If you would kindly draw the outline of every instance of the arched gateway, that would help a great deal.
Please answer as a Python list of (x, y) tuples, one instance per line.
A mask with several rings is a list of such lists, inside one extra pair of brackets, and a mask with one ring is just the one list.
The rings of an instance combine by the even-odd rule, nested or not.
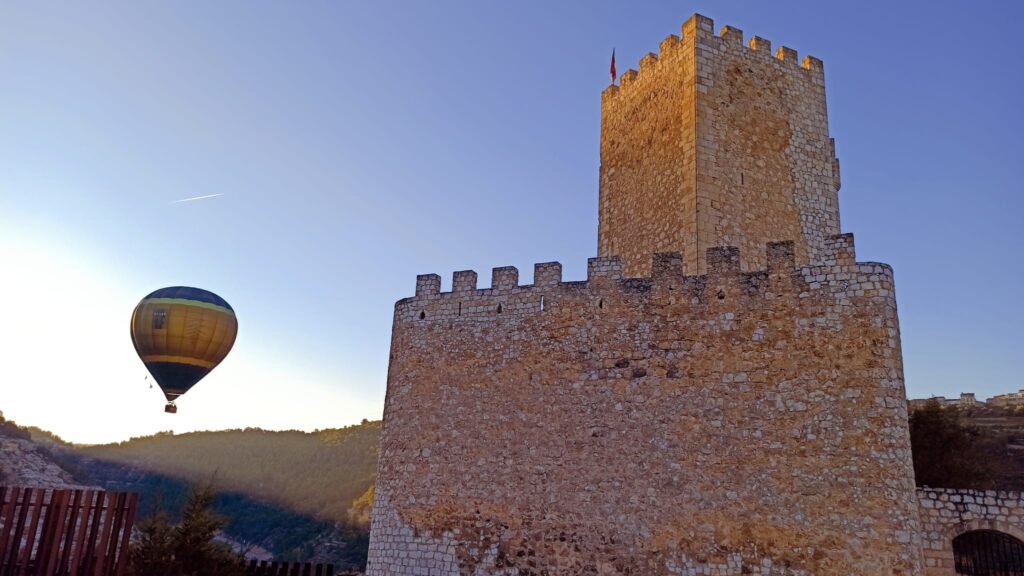
[(953, 539), (956, 574), (968, 576), (1024, 576), (1024, 543), (1011, 535), (994, 530), (973, 530), (959, 535)]

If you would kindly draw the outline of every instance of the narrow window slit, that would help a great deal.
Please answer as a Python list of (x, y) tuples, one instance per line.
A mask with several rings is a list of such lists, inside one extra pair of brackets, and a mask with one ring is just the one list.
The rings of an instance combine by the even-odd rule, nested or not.
[(540, 310), (543, 311), (545, 310), (545, 297), (542, 295), (541, 294), (540, 301)]
[(503, 309), (501, 304), (498, 304), (497, 309), (497, 313), (499, 313), (499, 314), (503, 312)]
[(423, 311), (421, 311), (419, 315), (419, 319), (421, 320), (425, 319), (425, 312)]

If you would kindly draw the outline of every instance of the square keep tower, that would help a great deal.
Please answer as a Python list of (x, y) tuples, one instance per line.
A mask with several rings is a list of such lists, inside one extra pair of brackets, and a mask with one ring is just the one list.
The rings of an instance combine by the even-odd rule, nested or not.
[(689, 273), (704, 273), (706, 249), (721, 246), (740, 247), (744, 271), (766, 266), (764, 247), (768, 242), (794, 240), (797, 263), (806, 264), (819, 261), (827, 238), (840, 232), (838, 205), (839, 169), (828, 127), (822, 61), (808, 56), (798, 63), (796, 51), (782, 46), (772, 54), (770, 42), (755, 36), (744, 46), (741, 30), (726, 26), (717, 37), (710, 19), (696, 14), (682, 26), (682, 39), (672, 35), (661, 42), (659, 55), (649, 54), (640, 61), (639, 72), (630, 69), (622, 75), (620, 86), (611, 86), (603, 92), (600, 152), (599, 256), (622, 256), (627, 277), (649, 276), (652, 253), (681, 251)]

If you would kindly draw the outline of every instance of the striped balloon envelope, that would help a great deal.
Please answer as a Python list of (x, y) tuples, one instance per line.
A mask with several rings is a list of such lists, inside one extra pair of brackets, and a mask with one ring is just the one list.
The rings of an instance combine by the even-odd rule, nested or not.
[(177, 286), (157, 290), (142, 299), (133, 312), (131, 323), (131, 337), (138, 355), (163, 391), (168, 401), (165, 411), (176, 413), (175, 400), (186, 392), (219, 364), (231, 350), (237, 334), (237, 321), (234, 310), (222, 297), (200, 288)]

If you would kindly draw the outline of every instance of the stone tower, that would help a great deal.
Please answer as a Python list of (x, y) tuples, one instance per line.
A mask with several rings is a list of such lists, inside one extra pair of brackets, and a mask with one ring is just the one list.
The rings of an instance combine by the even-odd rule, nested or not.
[(414, 295), (396, 303), (367, 571), (369, 576), (653, 575), (889, 576), (921, 573), (920, 524), (914, 485), (893, 274), (889, 265), (856, 261), (852, 234), (838, 234), (838, 171), (827, 130), (821, 63), (783, 47), (773, 57), (760, 37), (744, 47), (739, 30), (728, 27), (715, 36), (710, 20), (696, 15), (684, 24), (682, 39), (672, 36), (602, 97), (600, 256), (589, 260), (586, 281), (563, 281), (560, 263), (536, 264), (532, 284), (523, 284), (515, 267), (494, 268), (489, 287), (479, 287), (476, 271), (456, 271), (448, 293), (435, 273), (418, 276)]
[(755, 36), (744, 47), (741, 31), (727, 26), (718, 37), (713, 32), (711, 19), (697, 15), (683, 24), (682, 37), (670, 36), (661, 43), (659, 55), (649, 54), (640, 61), (639, 72), (630, 70), (622, 75), (620, 86), (610, 86), (602, 96), (601, 157), (598, 255), (623, 257), (627, 277), (649, 276), (652, 253), (682, 251), (690, 273), (704, 272), (706, 248), (733, 245), (741, 249), (743, 270), (764, 268), (764, 245), (774, 241), (794, 241), (797, 263), (805, 264), (818, 260), (828, 237), (840, 233), (838, 206), (839, 171), (828, 129), (822, 61), (809, 56), (798, 62), (795, 50), (780, 46), (773, 56), (769, 41)]

